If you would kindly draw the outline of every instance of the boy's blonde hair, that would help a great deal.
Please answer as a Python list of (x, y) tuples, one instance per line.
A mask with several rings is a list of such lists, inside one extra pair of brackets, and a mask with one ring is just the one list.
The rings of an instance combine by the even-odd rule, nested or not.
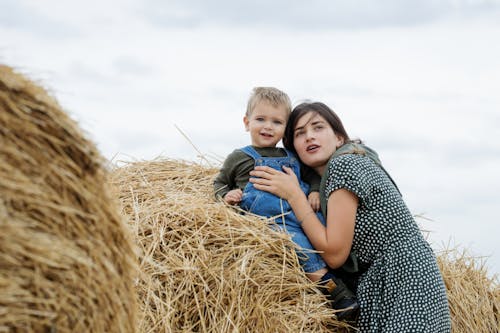
[(248, 101), (247, 105), (246, 116), (250, 116), (253, 110), (258, 103), (262, 101), (265, 101), (276, 107), (283, 105), (286, 109), (288, 116), (291, 112), (291, 101), (288, 95), (282, 91), (276, 88), (272, 87), (255, 87), (252, 92)]

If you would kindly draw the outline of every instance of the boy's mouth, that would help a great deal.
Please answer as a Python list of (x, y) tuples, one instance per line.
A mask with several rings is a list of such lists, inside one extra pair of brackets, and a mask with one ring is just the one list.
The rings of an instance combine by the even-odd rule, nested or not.
[(267, 137), (273, 137), (273, 135), (268, 133), (261, 133), (262, 136)]

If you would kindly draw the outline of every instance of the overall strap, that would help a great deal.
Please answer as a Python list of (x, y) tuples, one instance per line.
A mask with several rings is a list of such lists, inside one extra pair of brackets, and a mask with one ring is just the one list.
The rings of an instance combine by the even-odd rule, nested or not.
[(261, 155), (250, 145), (247, 146), (240, 149), (240, 150), (251, 157), (255, 160), (261, 158)]
[(297, 159), (296, 155), (293, 152), (289, 150), (284, 148), (285, 151), (287, 155), (287, 157), (293, 158)]

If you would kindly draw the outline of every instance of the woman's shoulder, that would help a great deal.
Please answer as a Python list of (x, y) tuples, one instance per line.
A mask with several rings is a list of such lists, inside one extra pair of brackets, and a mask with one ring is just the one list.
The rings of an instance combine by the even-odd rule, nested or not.
[(330, 164), (335, 165), (355, 164), (360, 163), (366, 158), (366, 156), (358, 153), (343, 153), (345, 154), (334, 155), (330, 160)]
[(338, 158), (343, 162), (349, 161), (354, 162), (358, 161), (359, 162), (364, 161), (371, 160), (377, 164), (381, 164), (379, 157), (376, 151), (361, 142), (350, 142), (343, 145), (336, 150), (332, 156), (332, 160)]
[(344, 188), (355, 194), (359, 198), (365, 198), (367, 193), (365, 187), (365, 175), (366, 169), (364, 165), (364, 156), (359, 154), (351, 153), (346, 153), (340, 155), (332, 156), (326, 171), (322, 179), (322, 183), (327, 194), (337, 189)]
[(327, 175), (331, 176), (348, 177), (357, 177), (354, 175), (361, 175), (372, 168), (373, 163), (368, 156), (356, 153), (347, 153), (336, 156), (333, 156), (330, 160), (327, 166)]
[(334, 152), (333, 157), (340, 157), (341, 160), (354, 161), (366, 161), (368, 158), (377, 164), (381, 164), (379, 157), (377, 152), (371, 148), (367, 146), (361, 142), (350, 142), (345, 144), (340, 147)]

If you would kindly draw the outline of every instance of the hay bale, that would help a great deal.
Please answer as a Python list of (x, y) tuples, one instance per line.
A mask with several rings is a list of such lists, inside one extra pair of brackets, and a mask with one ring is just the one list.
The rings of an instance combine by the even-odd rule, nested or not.
[[(137, 287), (141, 311), (139, 326), (141, 332), (180, 332), (191, 331), (214, 332), (331, 332), (347, 330), (343, 324), (334, 320), (332, 312), (301, 271), (294, 252), (290, 250), (293, 245), (285, 234), (273, 232), (261, 219), (243, 215), (212, 199), (212, 182), (218, 170), (198, 163), (164, 159), (162, 160), (127, 163), (113, 172), (112, 180), (116, 186), (124, 214), (128, 217), (140, 248), (141, 277)], [(452, 333), (477, 332), (497, 332), (498, 325), (499, 289), (495, 281), (487, 279), (484, 269), (476, 267), (462, 257), (451, 258), (448, 251), (438, 257), (448, 291), (453, 324)]]
[(500, 289), (496, 276), (489, 277), (483, 261), (470, 255), (467, 250), (450, 249), (445, 251), (438, 256), (438, 262), (446, 285), (452, 320), (452, 332), (457, 333), (481, 332), (488, 333), (496, 333), (500, 331)]
[(166, 159), (162, 160), (129, 163), (114, 171), (112, 180), (117, 188), (117, 195), (122, 203), (124, 215), (128, 216), (141, 250), (139, 261), (142, 275), (138, 284), (138, 293), (140, 310), (139, 331), (144, 332), (339, 332), (346, 331), (346, 325), (335, 320), (334, 313), (325, 302), (324, 296), (312, 286), (299, 266), (292, 242), (285, 234), (272, 231), (265, 221), (253, 216), (243, 215), (221, 203), (214, 202), (212, 195), (212, 182), (217, 170), (194, 163)]
[(136, 332), (136, 306), (133, 279), (136, 275), (136, 257), (130, 232), (119, 215), (116, 200), (112, 200), (105, 186), (107, 175), (103, 160), (93, 144), (85, 139), (78, 127), (61, 109), (54, 99), (43, 89), (6, 66), (0, 66), (0, 298), (0, 332)]

